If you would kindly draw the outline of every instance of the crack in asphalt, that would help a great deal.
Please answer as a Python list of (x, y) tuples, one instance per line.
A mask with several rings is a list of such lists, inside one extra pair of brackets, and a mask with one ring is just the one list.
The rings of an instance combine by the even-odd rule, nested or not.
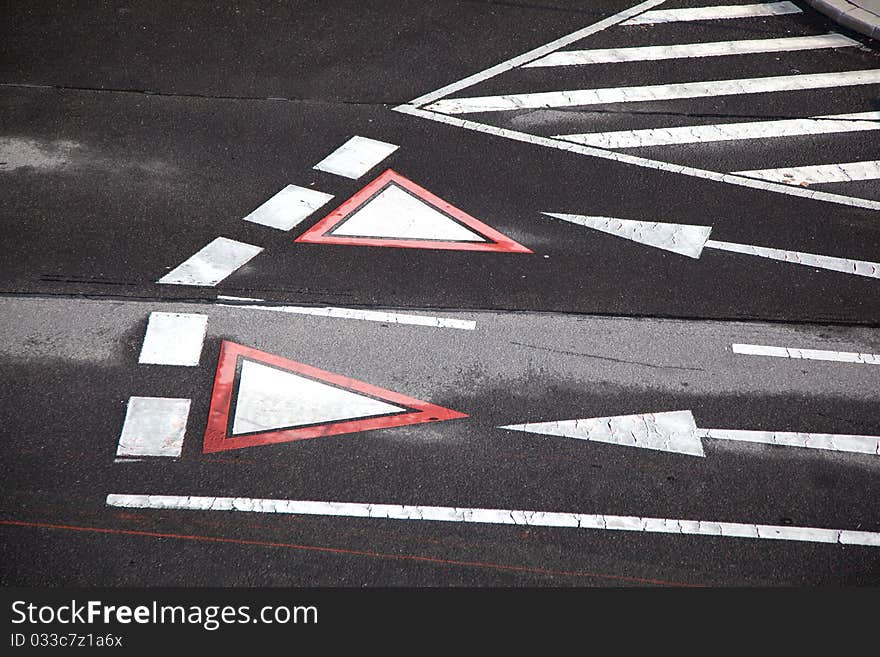
[(619, 363), (631, 364), (641, 366), (657, 369), (664, 369), (694, 371), (706, 371), (702, 368), (695, 368), (679, 366), (665, 365), (657, 365), (659, 364), (603, 356), (581, 352), (576, 352), (558, 349), (514, 341), (510, 341), (510, 344), (548, 352), (596, 359)]

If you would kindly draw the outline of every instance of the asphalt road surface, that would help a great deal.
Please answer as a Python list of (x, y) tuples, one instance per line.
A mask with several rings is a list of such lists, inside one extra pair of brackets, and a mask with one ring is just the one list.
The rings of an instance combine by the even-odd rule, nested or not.
[(880, 578), (880, 168), (878, 154), (880, 49), (799, 3), (726, 2), (726, 16), (706, 0), (550, 2), (373, 2), (131, 3), (14, 3), (4, 9), (0, 149), (4, 252), (0, 265), (0, 412), (7, 445), (0, 467), (0, 581), (5, 586), (877, 586)]

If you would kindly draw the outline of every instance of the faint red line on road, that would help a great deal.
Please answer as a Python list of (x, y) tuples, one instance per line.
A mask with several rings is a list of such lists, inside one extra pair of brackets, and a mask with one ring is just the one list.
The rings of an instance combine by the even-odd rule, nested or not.
[(555, 570), (524, 566), (486, 562), (455, 560), (419, 555), (391, 554), (332, 547), (303, 545), (291, 543), (275, 542), (212, 536), (143, 531), (114, 528), (78, 526), (18, 520), (0, 520), (0, 526), (14, 526), (107, 534), (162, 538), (275, 548), (330, 553), (340, 555), (432, 563), (441, 565), (479, 568), (503, 571), (521, 572), (544, 575), (603, 579), (634, 583), (673, 587), (699, 587), (703, 585), (674, 581), (578, 571)]

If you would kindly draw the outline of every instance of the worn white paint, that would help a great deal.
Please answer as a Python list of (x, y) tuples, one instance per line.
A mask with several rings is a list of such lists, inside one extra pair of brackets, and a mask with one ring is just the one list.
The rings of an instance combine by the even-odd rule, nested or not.
[(852, 113), (797, 119), (770, 120), (659, 128), (559, 135), (553, 137), (599, 148), (617, 149), (741, 140), (866, 131), (880, 130), (880, 111)]
[(223, 237), (218, 237), (156, 282), (163, 284), (169, 284), (203, 286), (215, 286), (248, 262), (264, 249), (259, 247)]
[(663, 3), (666, 0), (647, 0), (642, 3), (613, 15), (518, 56), (512, 58), (482, 71), (423, 95), (394, 109), (398, 111), (405, 107), (419, 107), (491, 78), (544, 56), (561, 48), (613, 26)]
[(786, 2), (759, 3), (744, 5), (732, 5), (693, 7), (649, 11), (624, 22), (623, 25), (650, 25), (664, 23), (748, 18), (801, 13), (801, 9), (792, 3)]
[(333, 229), (330, 234), (334, 236), (470, 242), (487, 242), (484, 237), (466, 227), (417, 197), (396, 185), (391, 184)]
[(290, 184), (273, 196), (244, 218), (246, 221), (286, 231), (292, 229), (333, 198), (334, 195)]
[(359, 136), (354, 136), (312, 168), (352, 179), (358, 179), (398, 149), (397, 145), (377, 140)]
[(880, 547), (880, 533), (863, 531), (771, 525), (594, 514), (473, 508), (357, 503), (279, 499), (161, 495), (109, 494), (105, 503), (113, 507), (162, 510), (229, 511), (419, 521), (431, 521), (600, 530), (779, 540)]
[(383, 415), (400, 412), (406, 409), (299, 375), (245, 359), (242, 364), (240, 383), (236, 400), (232, 431), (234, 435), (296, 427)]
[(560, 107), (579, 107), (617, 103), (650, 102), (696, 98), (806, 90), (876, 84), (880, 83), (880, 69), (851, 71), (689, 82), (653, 85), (511, 94), (475, 97), (443, 99), (427, 106), (427, 110), (444, 114), (477, 113)]
[(241, 302), (262, 302), (266, 300), (260, 298), (242, 297), (236, 296), (222, 295), (218, 294), (216, 297), (217, 300), (223, 300)]
[(589, 216), (542, 212), (545, 215), (651, 246), (694, 258), (699, 258), (711, 231), (711, 227), (705, 226), (632, 220), (601, 216)]
[(477, 132), (540, 146), (553, 148), (575, 154), (599, 158), (632, 165), (750, 188), (847, 206), (880, 211), (880, 201), (860, 198), (820, 191), (819, 190), (793, 186), (692, 167), (594, 147), (484, 124), (456, 117), (428, 111), (406, 104), (393, 109), (398, 112)]
[(131, 397), (128, 402), (125, 418), (116, 453), (117, 457), (140, 457), (145, 456), (168, 457), (180, 457), (191, 401), (187, 399), (146, 397)]
[(793, 167), (774, 168), (733, 172), (739, 175), (793, 185), (806, 185), (880, 179), (880, 161), (866, 161)]
[(864, 353), (782, 347), (762, 345), (742, 344), (733, 343), (732, 348), (733, 353), (748, 355), (827, 361), (846, 363), (880, 365), (880, 354), (874, 354)]
[(801, 265), (872, 278), (880, 278), (880, 263), (864, 261), (771, 248), (711, 240), (707, 240), (705, 247), (720, 250), (755, 256)]
[(655, 413), (508, 425), (499, 428), (515, 431), (621, 445), (700, 456), (704, 456), (702, 443), (696, 433), (697, 429), (692, 413), (687, 410)]
[(807, 36), (695, 43), (655, 46), (559, 51), (527, 64), (523, 67), (547, 67), (570, 66), (611, 63), (651, 61), (686, 58), (695, 58), (796, 51), (859, 46), (859, 42), (837, 33)]
[(332, 307), (274, 306), (217, 304), (221, 306), (293, 314), (318, 316), (399, 324), (468, 330), (474, 330), (476, 326), (476, 321), (422, 315), (418, 315), (368, 310)]
[(554, 436), (705, 457), (702, 444), (704, 438), (806, 448), (822, 450), (880, 455), (880, 436), (716, 429), (697, 428), (691, 410), (677, 411), (508, 425), (498, 428), (542, 435)]
[(198, 366), (201, 354), (208, 321), (207, 315), (178, 313), (152, 312), (149, 317), (146, 331), (138, 362), (142, 364), (151, 364), (189, 366)]

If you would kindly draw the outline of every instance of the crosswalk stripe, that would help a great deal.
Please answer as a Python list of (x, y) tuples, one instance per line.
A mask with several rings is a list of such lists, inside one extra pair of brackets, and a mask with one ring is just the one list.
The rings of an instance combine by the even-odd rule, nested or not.
[(558, 107), (571, 107), (615, 103), (668, 100), (828, 88), (880, 83), (880, 69), (865, 70), (709, 81), (703, 81), (655, 85), (543, 92), (462, 98), (442, 99), (424, 108), (430, 111), (445, 114), (458, 114)]
[(794, 185), (804, 185), (880, 179), (880, 160), (795, 167), (789, 167), (732, 172), (737, 175)]
[(733, 6), (716, 6), (658, 10), (649, 11), (623, 22), (622, 25), (645, 25), (661, 23), (723, 19), (733, 19), (801, 13), (802, 10), (791, 2), (784, 2), (762, 3), (757, 4)]
[(559, 135), (555, 138), (600, 148), (629, 148), (766, 138), (867, 131), (880, 129), (880, 111), (852, 113), (797, 119), (771, 120), (647, 129)]
[(837, 33), (808, 36), (712, 42), (669, 45), (583, 50), (560, 51), (524, 65), (524, 67), (544, 67), (571, 66), (592, 64), (664, 60), (671, 59), (708, 57), (834, 48), (858, 46), (859, 42)]

